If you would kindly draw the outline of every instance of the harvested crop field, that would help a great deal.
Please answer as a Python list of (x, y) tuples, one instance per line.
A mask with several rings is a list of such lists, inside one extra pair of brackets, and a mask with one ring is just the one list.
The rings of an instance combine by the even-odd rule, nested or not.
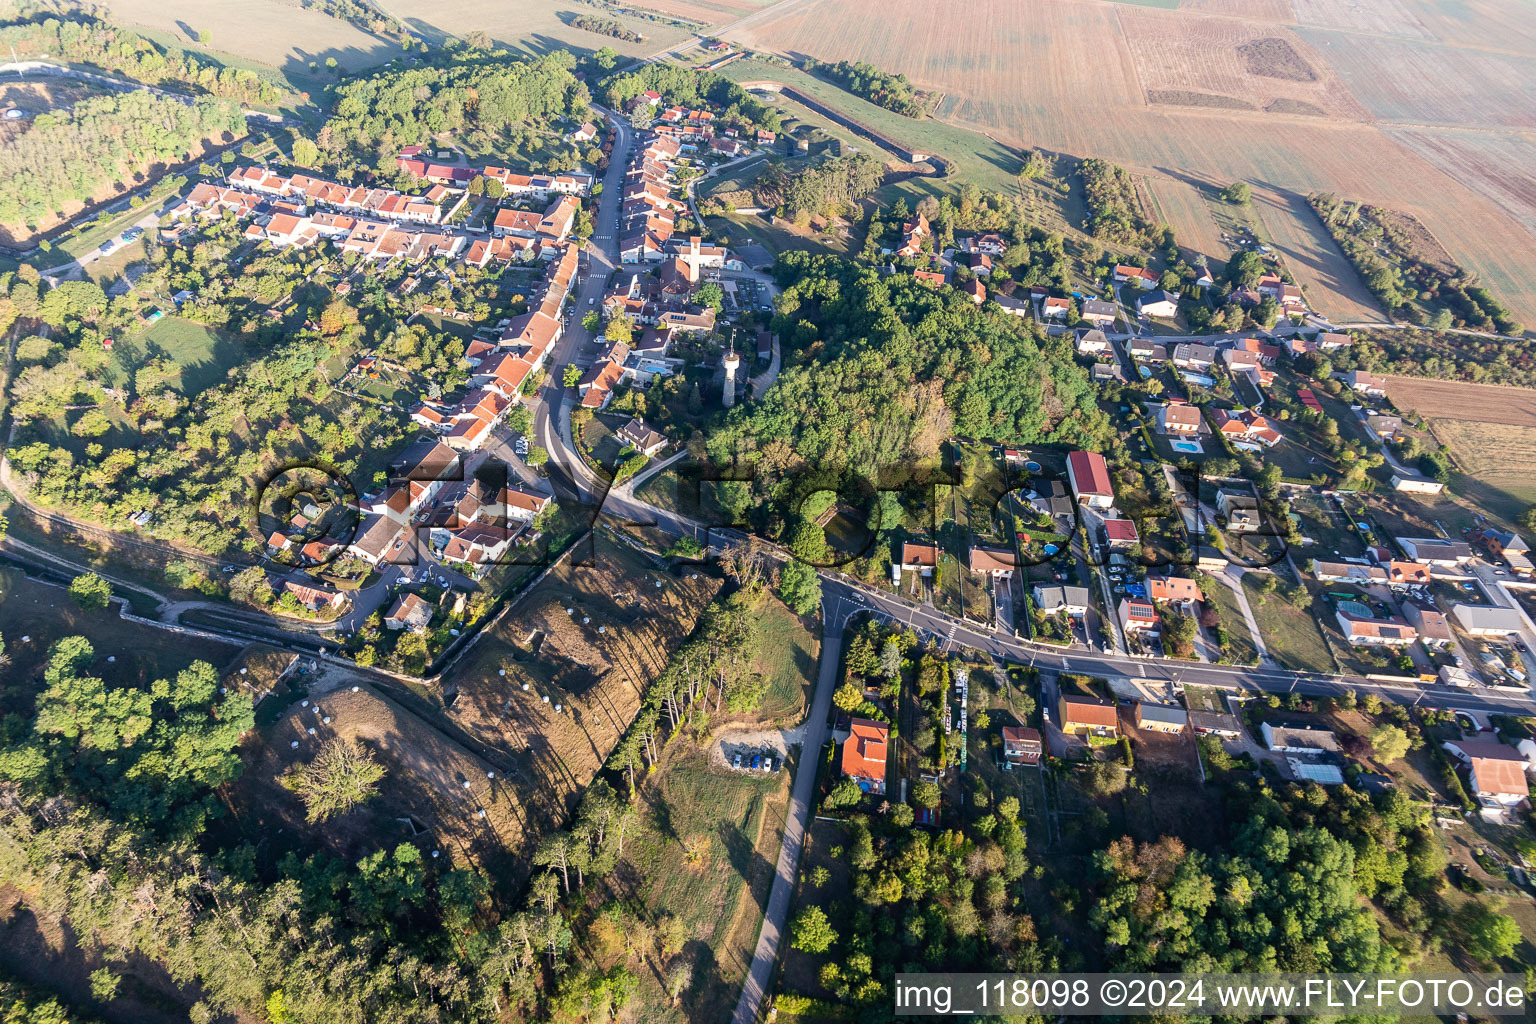
[(706, 25), (716, 26), (730, 23), (772, 4), (776, 0), (644, 0), (628, 5), (636, 9), (652, 11), (668, 16), (702, 23)]
[(1373, 297), (1348, 260), (1327, 235), (1303, 196), (1296, 193), (1267, 189), (1254, 189), (1253, 203), (1271, 244), (1283, 254), (1287, 265), (1303, 288), (1306, 299), (1312, 307), (1336, 319), (1351, 320), (1378, 320), (1381, 315)]
[(536, 806), (535, 816), (548, 820), (563, 814), (569, 800), (590, 782), (634, 717), (646, 685), (662, 671), (672, 653), (691, 632), (700, 612), (721, 587), (721, 581), (700, 569), (679, 575), (633, 548), (600, 535), (595, 543), (595, 565), (580, 568), (564, 561), (523, 598), (446, 673), (443, 685), (455, 723), (474, 739), (519, 760), (525, 801)]
[(1186, 16), (1172, 17), (1157, 11), (1128, 10), (1119, 12), (1119, 25), (1134, 57), (1137, 75), (1149, 98), (1163, 91), (1227, 97), (1228, 104), (1209, 102), (1188, 105), (1245, 107), (1256, 110), (1282, 98), (1309, 102), (1344, 120), (1366, 120), (1367, 112), (1342, 86), (1321, 57), (1299, 38), (1272, 25), (1248, 24), (1230, 18)]
[(1296, 19), (1303, 25), (1428, 39), (1431, 35), (1418, 20), (1403, 0), (1292, 0)]
[[(1396, 376), (1387, 378), (1388, 396), (1400, 410), (1411, 410), (1428, 419), (1456, 418), (1536, 428), (1536, 389), (1518, 388), (1421, 378)], [(1468, 415), (1475, 410), (1477, 415)]]
[(465, 0), (456, 4), (444, 4), (429, 0), (391, 0), (386, 6), (390, 13), (438, 44), (450, 36), (462, 37), (476, 30), (484, 31), (496, 42), (536, 55), (562, 46), (580, 54), (607, 46), (622, 54), (647, 55), (685, 40), (690, 34), (680, 27), (640, 18), (626, 17), (607, 7), (596, 9), (605, 18), (611, 18), (645, 37), (639, 42), (631, 42), (578, 29), (571, 22), (581, 14), (592, 15), (595, 9), (574, 1), (568, 4), (538, 3), (508, 3), (503, 0)]
[(1454, 126), (1511, 127), (1522, 129), (1536, 128), (1536, 58), (1506, 56), (1434, 44), (1307, 29), (1301, 29), (1299, 35), (1328, 57), (1339, 78), (1372, 115), (1382, 120)]
[(1146, 180), (1158, 220), (1173, 227), (1178, 244), (1191, 254), (1203, 254), (1210, 262), (1212, 271), (1218, 273), (1230, 253), (1230, 246), (1221, 239), (1221, 232), (1212, 216), (1209, 204), (1199, 187), (1186, 181), (1163, 177), (1150, 176)]

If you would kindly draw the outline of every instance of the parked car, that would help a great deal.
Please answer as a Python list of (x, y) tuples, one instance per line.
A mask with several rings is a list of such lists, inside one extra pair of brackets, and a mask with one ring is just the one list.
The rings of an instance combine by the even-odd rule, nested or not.
[(737, 752), (733, 757), (732, 762), (732, 766), (739, 769), (742, 764), (742, 756), (740, 752)]
[(761, 755), (757, 754), (754, 754), (751, 759), (750, 765), (753, 770), (756, 770), (760, 768), (761, 760)]

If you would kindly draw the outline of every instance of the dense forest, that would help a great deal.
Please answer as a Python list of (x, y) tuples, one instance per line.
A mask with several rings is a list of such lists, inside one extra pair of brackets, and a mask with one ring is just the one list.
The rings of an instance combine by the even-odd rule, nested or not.
[(807, 58), (804, 65), (806, 71), (831, 80), (851, 92), (877, 105), (908, 117), (917, 118), (924, 115), (929, 97), (914, 87), (904, 74), (893, 74), (868, 63), (843, 61), (823, 63)]
[(755, 198), (760, 204), (779, 208), (782, 215), (792, 217), (803, 212), (807, 214), (834, 215), (848, 212), (854, 204), (870, 195), (884, 181), (885, 169), (881, 161), (863, 154), (857, 154), (832, 159), (792, 174), (776, 163), (770, 165), (754, 186)]
[(1064, 341), (1047, 342), (1031, 325), (986, 306), (979, 312), (969, 299), (953, 289), (933, 290), (905, 273), (885, 276), (868, 267), (827, 256), (786, 251), (773, 270), (783, 290), (774, 324), (786, 349), (786, 369), (761, 401), (736, 409), (708, 439), (708, 454), (720, 464), (756, 467), (759, 495), (787, 503), (786, 472), (802, 468), (843, 480), (854, 475), (873, 480), (881, 474), (937, 465), (941, 443), (954, 433), (1012, 443), (1048, 442), (1100, 449), (1108, 442), (1109, 426), (1086, 375), (1074, 362)]
[(1340, 201), (1334, 194), (1322, 193), (1308, 197), (1313, 208), (1369, 288), (1390, 312), (1411, 312), (1413, 301), (1420, 301), (1432, 312), (1419, 321), (1434, 329), (1457, 327), (1514, 335), (1521, 334), (1524, 326), (1463, 268), (1439, 254), (1423, 251), (1426, 244), (1438, 249), (1432, 238), (1415, 238), (1414, 229), (1427, 236), (1415, 219), (1364, 203)]
[(319, 132), (317, 143), (328, 160), (346, 170), (377, 169), (392, 177), (395, 171), (394, 157), (402, 146), (425, 143), (439, 134), (477, 129), (497, 133), (525, 123), (555, 117), (585, 117), (589, 99), (586, 87), (574, 77), (575, 58), (562, 49), (528, 62), (488, 58), (469, 50), (464, 60), (446, 65), (380, 72), (339, 85), (333, 114)]
[(162, 46), (101, 19), (76, 12), (67, 19), (47, 17), (21, 21), (0, 28), (0, 49), (13, 50), (18, 59), (40, 59), (45, 53), (52, 59), (92, 65), (152, 85), (173, 85), (245, 103), (275, 104), (282, 98), (282, 91), (250, 70), (220, 66), (210, 58), (192, 56), (175, 47)]
[(1098, 158), (1086, 158), (1078, 165), (1078, 173), (1084, 192), (1084, 199), (1089, 215), (1083, 228), (1092, 236), (1121, 244), (1140, 245), (1153, 228), (1144, 216), (1132, 177), (1125, 169)]
[(0, 150), (0, 176), (10, 184), (0, 192), (0, 223), (36, 226), (73, 204), (103, 195), (114, 183), (132, 183), (153, 166), (184, 162), (200, 142), (245, 135), (245, 119), (237, 105), (227, 100), (203, 96), (190, 104), (144, 91), (86, 98), (67, 111), (40, 115), (29, 129)]
[(601, 83), (604, 98), (611, 107), (623, 107), (646, 91), (654, 91), (660, 94), (666, 103), (687, 106), (709, 105), (717, 109), (726, 121), (735, 121), (777, 132), (780, 127), (779, 114), (774, 108), (757, 100), (735, 83), (713, 72), (702, 71), (663, 62), (647, 64), (637, 71), (612, 76)]

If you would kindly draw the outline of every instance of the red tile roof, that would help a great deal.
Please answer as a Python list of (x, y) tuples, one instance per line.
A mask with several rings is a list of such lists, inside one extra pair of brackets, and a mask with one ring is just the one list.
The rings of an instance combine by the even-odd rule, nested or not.
[(1079, 494), (1114, 497), (1106, 463), (1103, 457), (1096, 453), (1080, 451), (1069, 453), (1068, 462)]
[(885, 724), (868, 719), (854, 718), (851, 724), (852, 731), (848, 740), (844, 742), (841, 764), (843, 776), (879, 781), (883, 785), (885, 779), (889, 729)]

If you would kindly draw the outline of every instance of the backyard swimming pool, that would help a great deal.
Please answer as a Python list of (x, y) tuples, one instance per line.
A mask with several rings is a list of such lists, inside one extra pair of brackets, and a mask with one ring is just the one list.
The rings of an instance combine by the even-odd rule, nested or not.
[(1190, 454), (1203, 454), (1203, 448), (1200, 442), (1188, 439), (1170, 439), (1169, 443), (1172, 448), (1177, 451)]

